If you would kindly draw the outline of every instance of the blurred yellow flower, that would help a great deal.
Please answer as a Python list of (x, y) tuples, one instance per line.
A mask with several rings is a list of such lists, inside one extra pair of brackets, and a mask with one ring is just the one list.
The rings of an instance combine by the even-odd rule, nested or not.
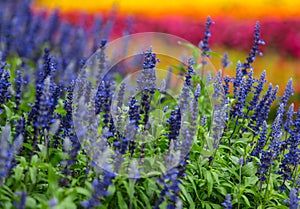
[(63, 11), (81, 10), (93, 13), (96, 12), (107, 11), (111, 9), (113, 5), (117, 6), (119, 12), (126, 14), (141, 15), (154, 17), (158, 17), (168, 15), (176, 15), (194, 17), (194, 18), (205, 17), (208, 15), (215, 16), (226, 16), (238, 18), (258, 18), (267, 17), (290, 18), (300, 17), (300, 1), (294, 0), (253, 0), (249, 1), (231, 0), (164, 0), (166, 1), (158, 0), (104, 0), (100, 1), (90, 0), (36, 0), (36, 6), (45, 6), (49, 8), (59, 8)]

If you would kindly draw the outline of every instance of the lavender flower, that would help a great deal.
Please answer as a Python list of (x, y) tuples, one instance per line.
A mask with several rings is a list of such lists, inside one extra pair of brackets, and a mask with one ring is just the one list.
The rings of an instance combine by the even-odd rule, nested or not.
[[(162, 176), (157, 179), (157, 182), (163, 186), (160, 194), (160, 198), (158, 199), (157, 204), (154, 208), (159, 208), (159, 205), (168, 199), (168, 208), (176, 208), (176, 206), (180, 205), (179, 199), (180, 187), (179, 188), (180, 182), (180, 178), (183, 178), (185, 175), (186, 168), (189, 157), (189, 150), (192, 145), (194, 133), (194, 130), (183, 123), (182, 125), (180, 138), (178, 138), (179, 142), (181, 140), (180, 156), (176, 156), (178, 155), (174, 146), (180, 144), (177, 142), (172, 140), (169, 146), (169, 153), (167, 157), (167, 163), (166, 172)], [(191, 124), (192, 128), (195, 124)], [(187, 116), (183, 116), (184, 119)]]
[(283, 108), (285, 109), (286, 105), (287, 107), (288, 101), (292, 95), (294, 91), (292, 85), (292, 79), (289, 79), (289, 80), (286, 86), (284, 94), (280, 99), (280, 104), (283, 104)]
[(100, 40), (100, 35), (102, 23), (102, 20), (100, 16), (96, 16), (94, 20), (93, 35), (94, 35), (93, 40), (93, 49), (91, 50), (96, 51), (98, 49)]
[(63, 137), (71, 135), (73, 126), (73, 121), (72, 117), (73, 111), (72, 105), (73, 101), (73, 95), (74, 85), (71, 85), (71, 86), (67, 88), (67, 97), (65, 101), (64, 99), (64, 109), (66, 112), (65, 116), (62, 121), (62, 122), (64, 129), (64, 134), (61, 136)]
[(14, 158), (14, 156), (18, 153), (23, 141), (23, 137), (24, 136), (20, 135), (14, 140), (13, 144), (10, 143), (11, 131), (11, 126), (7, 123), (3, 128), (2, 130), (0, 142), (0, 182), (2, 182), (2, 179), (5, 178), (12, 167), (12, 162)]
[[(10, 71), (5, 69), (8, 65), (0, 60), (0, 106), (6, 102), (11, 98), (11, 95), (9, 91), (9, 88), (11, 85), (9, 81), (10, 77)], [(0, 111), (1, 113), (1, 109), (0, 107)]]
[(228, 59), (228, 54), (229, 53), (225, 52), (222, 58), (222, 68), (224, 69), (231, 65), (232, 64)]
[(195, 62), (193, 58), (189, 58), (191, 59), (188, 59), (187, 63), (188, 65), (187, 69), (188, 71), (185, 77), (185, 82), (187, 86), (191, 86), (191, 80), (192, 76), (194, 73), (193, 64), (194, 66)]
[[(60, 25), (59, 32), (60, 36), (59, 38), (58, 45), (61, 46), (60, 48), (60, 52), (63, 56), (64, 55), (68, 54), (71, 47), (70, 45), (71, 43), (72, 32), (74, 32), (73, 29), (70, 24), (63, 23)], [(67, 62), (64, 57), (64, 60), (62, 64), (64, 70), (67, 66)]]
[(154, 53), (152, 53), (152, 49), (151, 47), (145, 52), (144, 53), (144, 57), (143, 68), (141, 76), (137, 81), (138, 83), (138, 90), (143, 91), (148, 91), (153, 94), (156, 88), (156, 70), (155, 72), (156, 63), (160, 60), (156, 58), (156, 54)]
[(141, 117), (140, 116), (140, 110), (139, 112), (140, 104), (139, 106), (137, 99), (136, 101), (135, 97), (132, 97), (129, 104), (129, 113), (128, 111), (129, 117), (129, 122), (132, 124), (134, 124), (136, 129), (138, 129), (138, 126), (140, 122)]
[(152, 48), (150, 47), (148, 51), (144, 52), (144, 56), (143, 69), (140, 78), (137, 79), (138, 86), (137, 90), (142, 92), (141, 93), (140, 114), (144, 116), (143, 117), (142, 122), (144, 126), (147, 126), (149, 118), (150, 103), (152, 99), (152, 95), (153, 95), (156, 89), (156, 72), (155, 68), (156, 66), (156, 62), (160, 62), (159, 61), (156, 57), (156, 53), (152, 53)]
[[(9, 141), (11, 129), (10, 125), (6, 125), (2, 130), (1, 136), (1, 140), (0, 157), (0, 180), (1, 180), (5, 177), (6, 177), (8, 168), (10, 167), (7, 160), (8, 156), (10, 150)], [(1, 183), (2, 181), (0, 181)]]
[(211, 73), (212, 72), (207, 71), (209, 72), (206, 72), (205, 79), (206, 77), (206, 84), (208, 87), (208, 85), (212, 84), (212, 83), (214, 79)]
[(199, 84), (197, 84), (196, 89), (194, 95), (194, 96), (197, 101), (200, 96), (201, 94), (201, 85)]
[(229, 85), (232, 80), (228, 77), (230, 76), (225, 76), (223, 79), (224, 82), (223, 87), (224, 91), (224, 95), (227, 96), (229, 95)]
[[(48, 119), (43, 118), (46, 120), (42, 123), (41, 118), (38, 113), (44, 112), (42, 113), (46, 115), (48, 114), (47, 110), (42, 110), (41, 107), (44, 108), (48, 109), (47, 105), (49, 105), (47, 99), (51, 100), (49, 95), (46, 95), (48, 90), (44, 90), (45, 86), (44, 86), (46, 78), (49, 76), (49, 82), (47, 82), (49, 85), (47, 88), (50, 88), (50, 82), (51, 77), (55, 74), (56, 70), (56, 64), (53, 56), (51, 56), (48, 48), (45, 48), (44, 51), (45, 53), (43, 57), (44, 62), (42, 68), (38, 73), (36, 81), (36, 90), (35, 101), (34, 105), (31, 110), (28, 117), (29, 118), (28, 123), (28, 124), (32, 123), (35, 131), (35, 139), (33, 142), (33, 146), (36, 147), (36, 141), (38, 134), (39, 136), (39, 131), (41, 127), (48, 128), (49, 124), (47, 124)], [(53, 105), (52, 103), (50, 106)]]
[(160, 193), (160, 197), (157, 201), (156, 204), (155, 209), (159, 209), (159, 205), (161, 205), (164, 201), (168, 199), (169, 201), (167, 208), (176, 208), (176, 204), (178, 201), (178, 196), (180, 192), (180, 188), (179, 185), (180, 185), (178, 169), (174, 168), (173, 168), (159, 178), (158, 177), (157, 182), (163, 186), (163, 187)]
[(291, 132), (291, 126), (293, 126), (293, 122), (294, 108), (294, 103), (292, 103), (289, 108), (286, 115), (286, 120), (284, 124), (284, 129), (287, 133), (291, 134), (292, 130)]
[[(277, 92), (278, 90), (278, 86), (274, 86), (276, 87), (272, 90), (272, 84), (269, 84), (268, 90), (267, 91), (256, 107), (254, 111), (254, 113), (251, 117), (251, 123), (250, 127), (255, 131), (254, 133), (256, 136), (259, 132), (259, 128), (263, 123), (263, 121), (267, 119), (269, 114), (270, 108), (273, 102), (275, 101)], [(253, 124), (256, 123), (255, 125)]]
[[(300, 152), (298, 146), (299, 148), (300, 142), (299, 136), (300, 130), (300, 125), (299, 127), (300, 121), (300, 108), (297, 113), (297, 116), (294, 122), (295, 125), (293, 130), (292, 129), (289, 137), (285, 142), (283, 148), (287, 150), (287, 153), (284, 154), (284, 157), (280, 165), (280, 170), (278, 173), (282, 175), (284, 180), (288, 179), (292, 179), (295, 171), (295, 168), (298, 167), (300, 160)], [(296, 126), (297, 123), (298, 126)]]
[(44, 60), (43, 67), (42, 71), (39, 72), (39, 82), (43, 82), (48, 76), (53, 76), (55, 73), (57, 68), (57, 64), (54, 57), (50, 54), (50, 50), (47, 48), (45, 48), (44, 51), (43, 62)]
[(254, 110), (259, 100), (260, 95), (263, 89), (264, 83), (266, 82), (265, 77), (266, 79), (266, 73), (265, 69), (262, 73), (257, 85), (255, 87), (254, 85), (255, 92), (254, 90), (254, 95), (249, 103), (248, 109), (249, 111)]
[(120, 139), (121, 143), (120, 141), (120, 145), (119, 150), (120, 154), (125, 154), (129, 147), (130, 141), (127, 137), (125, 137), (121, 136)]
[(106, 65), (106, 60), (107, 56), (105, 52), (106, 46), (108, 42), (108, 41), (104, 39), (105, 40), (101, 40), (99, 47), (100, 47), (100, 52), (98, 54), (99, 58), (98, 56), (99, 64), (99, 75), (97, 75), (97, 79), (100, 80), (101, 80), (102, 75), (105, 71)]
[(169, 146), (172, 139), (173, 140), (177, 140), (177, 139), (179, 135), (181, 124), (181, 118), (180, 109), (176, 109), (178, 110), (172, 110), (171, 113), (170, 118), (166, 121), (169, 125), (169, 131), (168, 135), (169, 139)]
[(238, 62), (236, 68), (236, 75), (233, 81), (233, 88), (234, 98), (237, 98), (242, 85), (243, 77), (243, 75), (241, 69), (241, 64), (242, 63)]
[(16, 73), (17, 74), (15, 80), (14, 79), (15, 83), (15, 101), (16, 107), (15, 105), (15, 110), (18, 110), (19, 108), (21, 96), (22, 80), (22, 75), (20, 71), (18, 69)]
[(60, 202), (59, 201), (58, 199), (54, 197), (55, 198), (50, 199), (48, 202), (49, 209), (50, 208), (54, 208), (56, 206), (58, 206), (56, 205)]
[(213, 142), (207, 141), (207, 148), (212, 149), (210, 148), (216, 149), (219, 145), (221, 136), (222, 136), (224, 129), (226, 124), (225, 124), (228, 119), (228, 101), (226, 97), (224, 95), (222, 81), (221, 75), (222, 73), (223, 72), (219, 71), (215, 79), (214, 86), (214, 92), (212, 96), (214, 104), (213, 108), (213, 112), (211, 125), (210, 130), (211, 128), (212, 138)]
[(189, 103), (191, 100), (191, 96), (190, 87), (185, 84), (187, 83), (185, 83), (181, 91), (181, 93), (179, 97), (180, 97), (180, 101), (179, 106), (181, 113), (185, 113), (188, 108)]
[(270, 97), (272, 92), (272, 88), (273, 88), (271, 83), (270, 83), (266, 92), (257, 105), (256, 105), (254, 114), (253, 114), (251, 118), (253, 119), (251, 120), (255, 120), (259, 115), (259, 112), (264, 106), (267, 102)]
[(272, 166), (274, 162), (274, 160), (276, 160), (280, 152), (281, 134), (280, 132), (270, 143), (270, 144), (267, 150), (263, 150), (261, 156), (260, 161), (260, 165), (258, 169), (257, 173), (261, 182), (266, 180), (266, 175), (269, 170)]
[(283, 202), (288, 203), (289, 203), (289, 209), (298, 209), (300, 205), (299, 203), (300, 199), (298, 196), (296, 188), (293, 188), (290, 190), (289, 199), (288, 199)]
[[(211, 20), (210, 16), (208, 16), (206, 21), (206, 25), (205, 29), (204, 36), (203, 40), (199, 43), (199, 46), (202, 51), (202, 52), (201, 56), (204, 57), (210, 57), (208, 53), (209, 52), (211, 51), (209, 47), (209, 43), (208, 42), (211, 35), (210, 28), (212, 24), (213, 26), (214, 22), (212, 21)], [(203, 63), (203, 64), (207, 64), (205, 63), (207, 62)]]
[(109, 195), (108, 188), (112, 183), (112, 181), (116, 176), (115, 174), (104, 170), (103, 177), (104, 178), (100, 180), (98, 179), (93, 180), (92, 185), (94, 191), (92, 194), (92, 195), (89, 200), (80, 203), (85, 208), (94, 208), (101, 205), (100, 200), (100, 198), (104, 197)]
[[(75, 162), (76, 156), (77, 156), (81, 146), (79, 142), (78, 138), (74, 132), (73, 112), (72, 104), (73, 102), (73, 93), (74, 87), (73, 85), (67, 88), (68, 95), (67, 93), (67, 98), (64, 102), (64, 108), (66, 112), (65, 116), (63, 117), (62, 122), (63, 127), (64, 127), (62, 136), (63, 138), (68, 137), (71, 142), (72, 146), (68, 152), (70, 158), (67, 162), (67, 166), (62, 172), (68, 175), (69, 174), (68, 167), (74, 164)], [(62, 181), (66, 180), (67, 179), (63, 179)]]
[(205, 115), (203, 115), (201, 119), (200, 124), (203, 128), (204, 127), (207, 125), (207, 116)]
[(277, 110), (276, 117), (272, 125), (271, 129), (270, 138), (274, 138), (279, 134), (282, 132), (281, 127), (282, 127), (283, 119), (284, 110), (283, 108), (283, 104), (281, 104), (278, 108)]
[(60, 24), (59, 19), (59, 11), (57, 10), (55, 10), (51, 15), (48, 21), (47, 31), (46, 29), (45, 34), (45, 41), (48, 41), (53, 42), (54, 37), (53, 35), (55, 34), (56, 30)]
[(220, 205), (222, 205), (224, 209), (231, 209), (232, 208), (231, 195), (229, 194), (227, 194), (225, 198), (225, 201)]
[[(135, 137), (136, 133), (136, 129), (137, 131), (139, 129), (139, 125), (141, 121), (141, 112), (140, 105), (136, 102), (139, 102), (134, 98), (136, 97), (132, 97), (132, 98), (129, 105), (129, 113), (128, 111), (129, 117), (129, 123), (131, 124), (128, 124), (127, 129), (131, 131), (128, 131), (127, 136), (125, 139), (129, 139), (129, 148), (131, 155), (132, 156), (136, 147)], [(122, 142), (123, 147), (125, 145), (126, 147), (121, 148), (126, 150), (127, 149), (127, 142), (125, 141)], [(145, 118), (144, 117), (144, 122), (145, 122)], [(147, 123), (143, 123), (145, 124)], [(126, 144), (124, 144), (125, 142)]]
[(102, 118), (103, 116), (103, 122), (106, 127), (109, 127), (110, 117), (110, 110), (112, 99), (114, 94), (113, 93), (114, 83), (108, 80), (109, 81), (102, 81), (97, 90), (95, 98), (96, 114), (98, 114), (101, 112), (103, 113)]
[(224, 95), (223, 90), (222, 80), (221, 75), (222, 77), (222, 71), (218, 71), (218, 72), (215, 79), (214, 86), (214, 92), (212, 96), (212, 97), (214, 100), (215, 101), (221, 100), (222, 99)]
[(242, 69), (242, 71), (244, 75), (247, 74), (247, 69), (252, 69), (251, 65), (255, 60), (256, 54), (259, 54), (257, 55), (261, 56), (263, 55), (261, 51), (257, 48), (259, 48), (259, 45), (264, 45), (265, 43), (260, 37), (260, 26), (259, 22), (256, 22), (255, 28), (254, 31), (254, 43), (251, 50), (249, 55), (246, 59), (246, 62), (242, 64), (243, 71)]
[(52, 105), (51, 96), (52, 96), (50, 90), (50, 77), (47, 77), (43, 85), (44, 86), (42, 96), (41, 94), (40, 100), (38, 112), (37, 119), (34, 123), (34, 126), (40, 129), (45, 129), (49, 130), (50, 126), (51, 114), (50, 116), (49, 107), (53, 106)]
[(147, 122), (148, 124), (149, 116), (150, 107), (151, 97), (151, 91), (150, 93), (148, 89), (145, 89), (142, 94), (140, 110), (140, 115), (143, 115), (142, 123), (146, 126)]
[(264, 121), (262, 127), (262, 131), (261, 131), (259, 139), (254, 149), (251, 153), (250, 155), (252, 156), (259, 157), (260, 153), (262, 153), (267, 141), (266, 138), (267, 140), (267, 125), (266, 121)]
[(125, 83), (121, 83), (120, 88), (117, 95), (117, 104), (115, 108), (116, 108), (116, 112), (117, 120), (116, 124), (119, 130), (121, 128), (122, 124), (122, 109), (125, 92), (126, 87)]
[(231, 115), (234, 116), (242, 117), (244, 114), (244, 108), (246, 104), (246, 100), (248, 95), (251, 91), (253, 83), (254, 83), (253, 74), (253, 70), (251, 69), (248, 74), (248, 78), (242, 83), (240, 85), (239, 89), (236, 103), (232, 109), (231, 111)]
[(20, 135), (23, 135), (24, 137), (25, 133), (25, 121), (24, 117), (22, 117), (17, 121), (16, 128), (14, 136), (14, 140), (15, 139)]
[(18, 202), (14, 202), (14, 206), (18, 209), (25, 209), (27, 196), (27, 192), (23, 191), (24, 192), (17, 192), (16, 195), (17, 196), (19, 197), (19, 201)]

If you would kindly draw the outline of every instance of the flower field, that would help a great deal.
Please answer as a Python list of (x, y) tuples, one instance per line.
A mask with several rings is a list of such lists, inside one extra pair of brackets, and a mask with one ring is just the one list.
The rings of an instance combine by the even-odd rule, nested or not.
[[(153, 31), (166, 33), (176, 35), (187, 40), (196, 45), (200, 42), (203, 37), (199, 32), (204, 30), (204, 22), (207, 15), (211, 15), (217, 23), (211, 28), (212, 34), (222, 34), (211, 37), (210, 42), (214, 52), (221, 54), (225, 51), (230, 51), (230, 59), (235, 61), (244, 60), (251, 46), (252, 42), (253, 23), (259, 19), (260, 22), (263, 40), (267, 43), (262, 49), (265, 55), (263, 58), (258, 58), (254, 64), (257, 77), (264, 69), (268, 72), (268, 80), (274, 84), (284, 86), (289, 76), (295, 79), (294, 86), (296, 94), (299, 95), (300, 89), (298, 77), (299, 79), (300, 35), (300, 14), (298, 9), (299, 5), (298, 1), (292, 0), (276, 1), (276, 3), (264, 0), (259, 0), (243, 2), (232, 0), (230, 2), (217, 0), (206, 1), (180, 0), (173, 2), (168, 1), (164, 2), (158, 1), (151, 2), (144, 0), (137, 1), (133, 0), (129, 0), (116, 2), (109, 0), (105, 1), (105, 3), (92, 0), (86, 0), (83, 5), (80, 0), (73, 1), (65, 0), (56, 1), (37, 0), (33, 8), (39, 10), (47, 8), (47, 11), (59, 7), (62, 11), (60, 18), (65, 21), (87, 28), (90, 31), (95, 20), (94, 16), (100, 16), (101, 22), (114, 25), (109, 32), (110, 34), (108, 38), (112, 40), (123, 36), (125, 30), (129, 33), (151, 32)], [(234, 65), (230, 65), (225, 71), (231, 75), (235, 73)], [(213, 63), (218, 68), (220, 62), (212, 57)], [(283, 93), (284, 88), (280, 88), (278, 92)], [(148, 9), (154, 3), (155, 7)]]
[[(72, 11), (81, 5), (75, 0), (72, 9), (63, 6), (64, 0), (55, 2), (61, 4), (61, 10), (42, 10), (39, 5), (49, 3), (44, 0), (32, 5), (30, 1), (12, 0), (0, 1), (0, 208), (35, 209), (111, 208), (130, 209), (150, 208), (161, 209), (206, 209), (257, 208), (300, 209), (300, 143), (299, 70), (294, 69), (300, 56), (299, 29), (293, 24), (300, 15), (295, 9), (289, 12), (296, 18), (285, 23), (247, 20), (247, 25), (233, 25), (227, 34), (220, 36), (225, 25), (230, 28), (226, 19), (220, 19), (209, 16), (199, 25), (193, 22), (188, 25), (176, 18), (159, 26), (149, 16), (157, 17), (154, 9), (145, 14), (145, 20), (134, 20), (117, 16), (114, 12), (105, 10), (103, 17), (90, 13), (86, 15)], [(285, 37), (279, 40), (264, 61), (261, 57), (267, 44), (277, 37)], [(254, 15), (272, 17), (272, 6), (262, 14), (258, 9)], [(278, 17), (285, 18), (285, 7), (277, 7)], [(245, 34), (233, 33), (239, 27), (243, 27)], [(276, 36), (271, 32), (282, 33), (282, 28), (286, 28), (284, 36)], [(85, 7), (92, 8), (91, 0), (87, 0)], [(177, 11), (175, 2), (169, 11)], [(293, 68), (278, 73), (280, 68)], [(203, 34), (200, 39), (191, 33)], [(226, 46), (228, 53), (220, 51)], [(281, 59), (274, 54), (280, 53)], [(263, 70), (262, 64), (269, 70)], [(217, 7), (215, 11), (223, 11)]]

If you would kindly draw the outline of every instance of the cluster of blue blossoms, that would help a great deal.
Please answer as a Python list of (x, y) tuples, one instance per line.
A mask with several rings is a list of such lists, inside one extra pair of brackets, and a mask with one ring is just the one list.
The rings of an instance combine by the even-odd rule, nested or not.
[[(161, 141), (165, 140), (166, 144), (147, 144), (136, 140), (139, 133), (143, 133), (150, 129), (154, 97), (157, 92), (155, 70), (158, 59), (150, 49), (143, 54), (144, 58), (142, 74), (138, 81), (138, 88), (142, 94), (132, 96), (125, 102), (124, 97), (126, 86), (122, 84), (118, 95), (115, 95), (115, 82), (111, 76), (98, 85), (95, 97), (95, 114), (99, 116), (102, 135), (105, 139), (105, 146), (111, 146), (117, 158), (115, 165), (118, 171), (123, 156), (138, 157), (141, 163), (148, 149), (156, 153), (178, 145), (182, 151), (177, 164), (157, 177), (157, 183), (161, 189), (160, 194), (156, 199), (154, 208), (159, 208), (165, 202), (168, 209), (182, 208), (180, 183), (186, 176), (190, 158), (189, 149), (198, 133), (198, 122), (203, 126), (213, 125), (214, 136), (213, 149), (216, 151), (220, 145), (232, 145), (233, 140), (242, 138), (243, 133), (253, 137), (251, 153), (245, 159), (246, 163), (255, 161), (258, 169), (256, 174), (261, 184), (268, 183), (272, 171), (282, 177), (282, 184), (279, 189), (283, 192), (289, 190), (289, 197), (286, 201), (291, 209), (299, 207), (299, 194), (300, 130), (300, 109), (294, 111), (294, 104), (290, 104), (290, 99), (293, 95), (292, 80), (289, 80), (282, 97), (277, 96), (278, 86), (268, 85), (267, 91), (264, 91), (266, 72), (262, 73), (259, 79), (254, 78), (252, 65), (257, 55), (262, 55), (259, 46), (265, 44), (260, 37), (260, 26), (257, 21), (254, 32), (254, 43), (246, 62), (237, 64), (235, 77), (223, 76), (220, 71), (215, 77), (213, 99), (219, 102), (214, 106), (215, 119), (205, 114), (198, 108), (205, 85), (196, 83), (194, 66), (198, 64), (192, 58), (187, 61), (188, 65), (184, 70), (185, 76), (180, 102), (173, 110), (165, 110), (170, 112), (165, 122), (167, 128), (160, 136)], [(59, 166), (62, 177), (59, 181), (60, 186), (67, 187), (71, 184), (70, 179), (76, 178), (77, 172), (72, 169), (77, 165), (80, 152), (84, 152), (74, 128), (73, 113), (74, 90), (77, 72), (85, 65), (87, 53), (93, 50), (99, 50), (99, 69), (105, 69), (105, 49), (112, 25), (112, 20), (104, 24), (99, 17), (95, 17), (93, 32), (86, 32), (84, 26), (76, 26), (60, 21), (58, 10), (47, 17), (43, 12), (31, 13), (30, 1), (6, 0), (0, 2), (0, 121), (1, 125), (0, 158), (0, 186), (8, 179), (17, 163), (15, 156), (23, 156), (29, 159), (42, 149), (38, 146), (42, 144), (47, 148), (62, 149), (69, 157)], [(81, 202), (83, 208), (93, 208), (101, 205), (101, 200), (109, 195), (108, 189), (118, 176), (113, 171), (105, 170), (93, 178), (92, 185), (94, 193), (88, 200)], [(202, 60), (201, 64), (205, 67), (210, 50), (209, 45), (210, 27), (214, 24), (208, 16), (203, 40), (200, 44)], [(127, 119), (122, 116), (124, 110), (117, 110), (117, 120), (113, 120), (110, 108), (115, 97), (118, 101), (118, 107), (128, 107)], [(28, 190), (18, 194), (20, 200), (14, 207), (24, 208)], [(269, 128), (268, 122), (272, 120), (269, 115), (276, 100), (278, 103), (275, 118)], [(231, 195), (227, 194), (224, 198), (223, 207), (229, 209), (233, 205)], [(94, 161), (89, 161), (86, 170), (87, 175), (95, 168)], [(223, 68), (229, 67), (228, 55), (224, 54), (222, 61)], [(210, 166), (214, 163), (216, 152), (210, 155)], [(120, 127), (133, 131), (128, 133), (120, 132)], [(140, 176), (139, 171), (135, 171), (135, 177)], [(92, 37), (93, 43), (89, 45), (91, 38), (87, 37)], [(216, 133), (222, 129), (221, 135)]]

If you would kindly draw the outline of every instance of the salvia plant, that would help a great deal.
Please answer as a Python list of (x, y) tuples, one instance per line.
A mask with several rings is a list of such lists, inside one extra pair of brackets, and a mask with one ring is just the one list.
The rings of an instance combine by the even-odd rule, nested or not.
[[(299, 208), (300, 182), (300, 110), (292, 100), (293, 90), (292, 79), (287, 82), (283, 95), (278, 94), (279, 87), (267, 82), (267, 74), (264, 70), (259, 78), (255, 78), (253, 63), (257, 55), (262, 55), (259, 46), (265, 44), (261, 38), (259, 21), (255, 24), (253, 45), (245, 62), (235, 63), (236, 73), (233, 77), (224, 74), (221, 70), (212, 74), (204, 74), (212, 54), (209, 43), (213, 22), (209, 16), (205, 26), (204, 37), (198, 47), (203, 51), (185, 60), (181, 67), (182, 91), (174, 98), (167, 93), (174, 83), (171, 77), (158, 83), (157, 65), (160, 61), (151, 46), (139, 55), (141, 72), (136, 80), (136, 89), (119, 80), (122, 72), (104, 74), (107, 64), (106, 46), (113, 23), (113, 17), (106, 23), (97, 15), (92, 31), (86, 30), (82, 25), (74, 26), (61, 20), (59, 10), (52, 13), (32, 12), (30, 1), (0, 1), (0, 121), (1, 125), (0, 144), (0, 208), (57, 208), (119, 208), (123, 209), (142, 208), (172, 209), (189, 208), (221, 209), (242, 208)], [(89, 51), (96, 52), (98, 74), (90, 80), (87, 55)], [(223, 70), (232, 64), (229, 60), (229, 56), (226, 52), (220, 61)], [(86, 69), (86, 73), (76, 77), (81, 69)], [(169, 69), (169, 76), (177, 69)], [(91, 88), (97, 82), (97, 89)], [(154, 156), (162, 156), (158, 161)]]

